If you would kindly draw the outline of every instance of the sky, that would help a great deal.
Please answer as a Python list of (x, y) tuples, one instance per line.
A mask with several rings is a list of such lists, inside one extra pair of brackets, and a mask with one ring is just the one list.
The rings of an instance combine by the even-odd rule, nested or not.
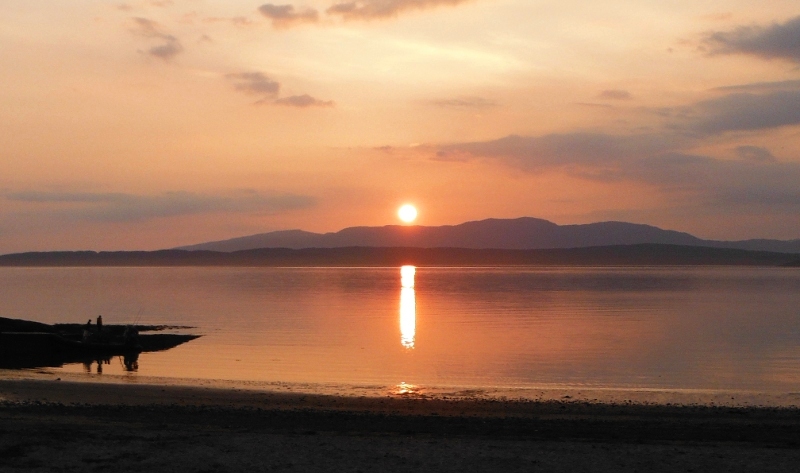
[(562, 225), (612, 220), (649, 224), (714, 239), (800, 238), (800, 8), (795, 0), (727, 1), (445, 0), (312, 0), (284, 3), (237, 0), (176, 0), (39, 2), (3, 0), (0, 11), (0, 253), (53, 250), (105, 250), (160, 249), (283, 229), (329, 232), (352, 226), (398, 224), (397, 207), (410, 202), (419, 209), (418, 225), (447, 225), (488, 218), (540, 217)]

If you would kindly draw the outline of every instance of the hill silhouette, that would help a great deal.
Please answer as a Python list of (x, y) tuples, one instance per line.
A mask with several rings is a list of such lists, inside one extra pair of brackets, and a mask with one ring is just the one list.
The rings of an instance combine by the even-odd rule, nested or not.
[(351, 227), (335, 232), (321, 234), (299, 230), (278, 231), (181, 247), (176, 249), (230, 252), (264, 248), (288, 248), (292, 249), (317, 248), (374, 247), (460, 248), (473, 249), (511, 249), (516, 250), (574, 248), (645, 244), (658, 244), (722, 248), (789, 253), (800, 253), (800, 240), (785, 241), (760, 239), (756, 240), (732, 241), (703, 240), (687, 233), (662, 229), (648, 225), (613, 221), (574, 225), (559, 225), (546, 220), (528, 217), (513, 219), (490, 219), (443, 226), (407, 226), (393, 225), (378, 227)]

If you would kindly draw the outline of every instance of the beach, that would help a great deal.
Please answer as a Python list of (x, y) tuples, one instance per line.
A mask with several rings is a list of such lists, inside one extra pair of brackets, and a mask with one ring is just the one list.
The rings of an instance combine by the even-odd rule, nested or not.
[(380, 397), (323, 395), (195, 386), (82, 382), (41, 378), (0, 379), (0, 471), (293, 471), (595, 471), (794, 471), (800, 459), (800, 409), (784, 407), (722, 406), (691, 404), (673, 405), (632, 402), (589, 402), (574, 399), (526, 400), (392, 395)]

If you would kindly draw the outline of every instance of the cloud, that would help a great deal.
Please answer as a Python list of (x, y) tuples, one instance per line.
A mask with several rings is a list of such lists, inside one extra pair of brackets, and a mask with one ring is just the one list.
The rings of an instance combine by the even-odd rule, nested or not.
[(580, 106), (589, 108), (602, 109), (608, 110), (609, 109), (613, 109), (617, 108), (613, 105), (602, 103), (579, 102), (577, 102), (573, 104)]
[(261, 14), (271, 20), (274, 27), (289, 27), (304, 23), (316, 23), (319, 19), (319, 15), (316, 10), (308, 8), (301, 10), (296, 10), (293, 5), (286, 4), (282, 5), (268, 4), (263, 4), (257, 9)]
[(183, 48), (180, 43), (176, 40), (172, 40), (162, 45), (152, 47), (148, 50), (148, 54), (167, 60), (173, 57), (183, 51)]
[(785, 91), (795, 91), (800, 90), (800, 80), (785, 80), (787, 81), (767, 82), (761, 82), (729, 86), (717, 87), (713, 91), (730, 92), (768, 93), (770, 92)]
[(161, 37), (165, 35), (159, 31), (159, 28), (157, 23), (151, 20), (145, 18), (139, 17), (134, 18), (135, 25), (134, 32), (142, 36), (149, 37)]
[(21, 191), (23, 192), (10, 193), (6, 195), (7, 200), (32, 203), (88, 203), (109, 202), (124, 199), (126, 195), (119, 193), (90, 193), (68, 192), (51, 192), (29, 191)]
[(317, 107), (332, 107), (335, 105), (333, 101), (325, 101), (319, 100), (307, 94), (297, 95), (281, 98), (274, 101), (273, 104), (300, 108)]
[(482, 109), (495, 107), (499, 105), (497, 102), (487, 99), (479, 97), (462, 97), (458, 98), (431, 100), (427, 102), (430, 105), (446, 108), (469, 109)]
[(247, 27), (252, 26), (256, 23), (254, 21), (246, 17), (242, 16), (237, 16), (235, 17), (209, 17), (203, 18), (202, 22), (209, 23), (228, 23), (238, 27)]
[(230, 18), (230, 22), (235, 26), (244, 27), (253, 25), (254, 23), (253, 21), (246, 17), (241, 16), (237, 16), (237, 17)]
[(800, 63), (800, 15), (783, 23), (774, 23), (768, 26), (741, 26), (730, 31), (710, 32), (703, 40), (703, 44), (711, 55), (726, 54), (744, 54), (757, 56), (766, 59), (785, 59), (793, 62)]
[(529, 171), (540, 169), (586, 165), (596, 167), (615, 164), (637, 157), (651, 155), (672, 150), (680, 138), (653, 134), (627, 135), (613, 135), (598, 133), (569, 133), (544, 135), (538, 137), (513, 135), (492, 141), (455, 144), (440, 146), (436, 154), (438, 159), (449, 160), (457, 159), (462, 154), (498, 159), (510, 165)]
[(105, 222), (141, 221), (162, 218), (196, 214), (226, 212), (251, 212), (272, 213), (310, 207), (315, 205), (315, 199), (311, 196), (287, 194), (261, 193), (250, 190), (218, 194), (208, 194), (185, 192), (168, 192), (156, 195), (140, 195), (120, 193), (74, 193), (29, 191), (6, 194), (6, 200), (24, 203), (45, 205), (52, 214), (63, 218)]
[[(353, 20), (367, 20), (393, 18), (400, 14), (408, 11), (429, 9), (444, 6), (455, 6), (472, 0), (355, 0), (351, 1), (341, 1), (330, 6), (325, 12), (328, 16), (337, 16), (346, 21)], [(269, 3), (258, 6), (258, 11), (265, 17), (271, 20), (273, 27), (280, 28), (287, 28), (303, 24), (320, 23), (320, 14), (316, 9), (310, 8), (297, 9), (292, 4), (275, 4)]]
[(470, 0), (356, 0), (354, 1), (337, 3), (326, 10), (327, 14), (340, 16), (346, 20), (365, 20), (390, 18), (407, 11), (428, 9), (443, 6), (455, 6), (464, 3)]
[(800, 124), (800, 90), (782, 90), (763, 94), (741, 93), (730, 94), (721, 97), (699, 102), (690, 106), (678, 109), (679, 119), (685, 122), (679, 126), (686, 126), (689, 131), (707, 134), (716, 134), (732, 131), (741, 131), (760, 130)]
[(711, 138), (733, 132), (748, 132), (800, 125), (800, 81), (779, 82), (744, 84), (716, 90), (729, 93), (681, 107), (655, 110), (658, 116), (664, 116), (663, 126), (643, 132), (620, 133), (586, 132), (557, 133), (535, 136), (512, 135), (488, 141), (443, 144), (423, 147), (420, 151), (430, 153), (432, 159), (443, 161), (479, 160), (497, 163), (527, 173), (559, 172), (576, 178), (608, 183), (624, 181), (651, 186), (668, 195), (711, 208), (718, 206), (732, 206), (754, 212), (775, 207), (777, 211), (800, 212), (800, 162), (779, 162), (768, 148), (744, 144), (732, 150), (737, 159), (724, 159), (698, 154), (692, 154), (691, 150), (703, 145)]
[(776, 161), (774, 156), (767, 148), (745, 145), (736, 147), (734, 151), (739, 158), (744, 160), (758, 162), (772, 162)]
[(623, 90), (611, 89), (609, 90), (605, 90), (598, 94), (598, 98), (605, 100), (631, 100), (632, 96), (630, 92)]
[(239, 91), (246, 94), (263, 96), (265, 99), (274, 97), (278, 95), (280, 88), (280, 84), (261, 72), (244, 72), (242, 73), (235, 73), (227, 74), (226, 77), (233, 82), (235, 90)]
[(787, 211), (800, 212), (800, 162), (778, 162), (767, 149), (753, 146), (742, 146), (735, 149), (740, 160), (728, 160), (686, 153), (681, 150), (698, 143), (685, 135), (653, 134), (616, 135), (597, 133), (570, 133), (536, 136), (509, 136), (496, 140), (433, 146), (436, 160), (479, 159), (499, 163), (528, 173), (561, 172), (577, 178), (601, 182), (629, 181), (652, 186), (666, 193), (688, 196), (696, 203), (712, 206), (723, 205), (757, 208), (770, 208), (778, 206)]
[(228, 73), (225, 77), (232, 81), (236, 90), (249, 95), (257, 95), (262, 97), (254, 103), (258, 105), (265, 104), (272, 104), (299, 108), (322, 107), (332, 107), (336, 104), (332, 101), (325, 101), (317, 99), (307, 94), (288, 96), (289, 97), (278, 98), (281, 84), (261, 72)]
[(162, 43), (152, 47), (147, 50), (147, 54), (157, 57), (164, 60), (169, 60), (183, 51), (183, 47), (177, 37), (163, 32), (157, 23), (145, 18), (138, 17), (134, 18), (135, 24), (133, 33), (139, 36), (160, 41)]

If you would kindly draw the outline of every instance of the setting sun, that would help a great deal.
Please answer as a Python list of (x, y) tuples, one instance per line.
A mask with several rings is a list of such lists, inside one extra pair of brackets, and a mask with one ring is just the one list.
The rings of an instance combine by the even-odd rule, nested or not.
[(413, 222), (416, 218), (418, 213), (416, 208), (413, 205), (407, 204), (400, 207), (398, 211), (398, 217), (404, 222), (409, 223)]

